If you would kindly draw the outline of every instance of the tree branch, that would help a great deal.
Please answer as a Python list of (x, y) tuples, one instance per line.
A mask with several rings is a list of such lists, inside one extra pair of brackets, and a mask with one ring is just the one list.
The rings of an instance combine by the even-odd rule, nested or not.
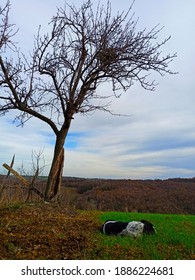
[[(8, 60), (1, 55), (0, 60), (0, 87), (7, 90), (0, 97), (0, 101), (5, 102), (0, 107), (1, 112), (6, 112), (12, 109), (18, 109), (21, 113), (19, 117), (22, 123), (31, 116), (36, 117), (49, 124), (56, 134), (64, 127), (69, 127), (71, 119), (75, 113), (87, 113), (97, 110), (109, 111), (110, 101), (105, 104), (101, 102), (103, 97), (120, 96), (123, 91), (128, 91), (136, 81), (145, 89), (153, 92), (158, 84), (151, 78), (152, 71), (163, 75), (176, 73), (168, 67), (177, 54), (168, 54), (163, 56), (160, 49), (170, 40), (169, 36), (161, 42), (157, 42), (159, 33), (162, 29), (158, 25), (148, 31), (145, 29), (137, 31), (138, 20), (134, 20), (134, 14), (130, 15), (133, 7), (133, 2), (127, 12), (123, 12), (112, 15), (110, 1), (106, 6), (98, 4), (96, 12), (93, 11), (92, 1), (88, 0), (78, 8), (74, 5), (66, 4), (64, 8), (59, 8), (56, 15), (50, 21), (51, 31), (41, 37), (41, 28), (39, 28), (37, 37), (35, 38), (34, 49), (31, 57), (18, 58), (18, 64)], [(3, 25), (0, 25), (3, 35), (0, 39), (0, 46), (4, 47), (11, 38), (13, 32), (8, 20), (9, 2), (4, 9), (0, 9)], [(96, 93), (100, 84), (111, 81), (113, 94), (100, 95)], [(94, 100), (99, 102), (94, 106)], [(4, 39), (6, 33), (7, 39)]]

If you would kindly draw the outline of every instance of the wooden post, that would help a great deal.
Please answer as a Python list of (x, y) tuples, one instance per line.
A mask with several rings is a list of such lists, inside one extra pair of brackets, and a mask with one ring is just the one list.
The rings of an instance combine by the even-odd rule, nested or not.
[(4, 169), (5, 168), (16, 177), (26, 186), (28, 187), (32, 184), (24, 178), (17, 172), (15, 170), (5, 163), (3, 165)]
[[(10, 175), (10, 171), (9, 170), (4, 180), (3, 181), (2, 185), (0, 187), (0, 200), (2, 198), (4, 189), (6, 188), (6, 183), (5, 185), (6, 180), (9, 176)], [(15, 155), (14, 155), (11, 162), (10, 167), (11, 168), (12, 168), (14, 163)]]
[(5, 163), (4, 162), (3, 167), (7, 169), (8, 170), (8, 174), (12, 173), (15, 177), (19, 179), (28, 189), (29, 187), (29, 192), (27, 197), (27, 201), (29, 198), (30, 192), (33, 191), (42, 198), (45, 196), (35, 187), (34, 188), (34, 183), (36, 179), (38, 176), (38, 174), (39, 170), (37, 169), (36, 173), (33, 178), (32, 181), (32, 182), (27, 181), (24, 177), (23, 177), (16, 171), (12, 168), (14, 160), (14, 157), (11, 164), (11, 166), (10, 166)]
[[(15, 157), (15, 153), (14, 155), (11, 162), (10, 167), (11, 168), (12, 168), (14, 163)], [(10, 174), (10, 169), (7, 174), (6, 178), (8, 178)]]

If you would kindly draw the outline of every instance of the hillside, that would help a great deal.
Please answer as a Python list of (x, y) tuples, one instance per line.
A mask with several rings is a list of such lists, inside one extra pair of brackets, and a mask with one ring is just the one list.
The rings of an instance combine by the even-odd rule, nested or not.
[(67, 200), (69, 196), (69, 203), (73, 206), (80, 209), (88, 209), (106, 211), (115, 211), (138, 212), (161, 213), (190, 214), (195, 214), (195, 178), (191, 179), (179, 179), (157, 180), (112, 180), (64, 178), (63, 183), (67, 193)]
[[(59, 202), (46, 204), (35, 194), (31, 195), (28, 203), (24, 203), (28, 195), (28, 189), (24, 188), (12, 175), (8, 180), (4, 181), (5, 177), (0, 176), (0, 185), (5, 187), (0, 203), (0, 232), (1, 236), (0, 249), (0, 259), (194, 259), (194, 242), (195, 216), (190, 214), (195, 214), (195, 179), (143, 180), (108, 180), (73, 178), (63, 178), (62, 192)], [(106, 236), (100, 233), (99, 228), (106, 219), (115, 219), (124, 221), (145, 219), (151, 221), (155, 226), (158, 233), (154, 236), (145, 236), (136, 240), (127, 237), (113, 236)], [(37, 189), (42, 190), (45, 184), (45, 178), (41, 178), (36, 184)]]
[[(186, 259), (191, 260), (195, 258), (194, 245), (195, 215), (181, 215), (116, 212), (86, 211), (80, 211), (69, 208), (60, 207), (58, 204), (30, 203), (18, 204), (20, 203), (2, 207), (0, 207), (0, 233), (1, 237), (0, 248), (0, 259), (38, 260), (45, 259), (57, 260), (78, 259), (89, 259), (93, 260), (104, 259), (130, 259), (128, 260), (137, 259)], [(146, 235), (136, 239), (128, 237), (112, 236), (107, 236), (101, 233), (99, 229), (101, 224), (108, 219), (119, 219), (124, 221), (146, 219), (152, 222), (155, 226), (158, 233), (152, 236)]]
[[(63, 177), (62, 190), (60, 198), (60, 204), (63, 206), (70, 206), (76, 209), (89, 210), (112, 211), (134, 212), (151, 213), (193, 214), (195, 214), (195, 178), (189, 179), (183, 179), (179, 178), (163, 180), (125, 180), (97, 179), (89, 179), (79, 178)], [(20, 185), (20, 182), (11, 175), (6, 182), (6, 187), (2, 198), (0, 204), (5, 204), (20, 201), (18, 202), (23, 202), (26, 200), (28, 193), (27, 189)], [(41, 190), (44, 188), (46, 178), (42, 178), (36, 182), (36, 187)], [(39, 199), (35, 193), (30, 196), (30, 201), (38, 201)], [(0, 184), (2, 185), (5, 176), (0, 176)]]

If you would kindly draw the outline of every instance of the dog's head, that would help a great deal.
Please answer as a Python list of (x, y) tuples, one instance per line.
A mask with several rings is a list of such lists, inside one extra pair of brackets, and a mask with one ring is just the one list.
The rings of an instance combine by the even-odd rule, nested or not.
[(140, 221), (144, 224), (143, 233), (146, 234), (155, 234), (156, 232), (156, 231), (153, 224), (148, 221), (144, 220), (142, 220)]

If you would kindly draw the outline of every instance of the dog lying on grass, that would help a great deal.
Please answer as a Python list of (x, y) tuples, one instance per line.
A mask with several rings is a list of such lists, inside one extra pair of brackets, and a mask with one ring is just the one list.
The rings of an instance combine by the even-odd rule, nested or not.
[(140, 237), (141, 235), (145, 234), (149, 235), (150, 234), (154, 234), (156, 231), (153, 225), (153, 224), (148, 221), (144, 220), (138, 221), (124, 222), (112, 220), (107, 220), (102, 226), (101, 228), (101, 232), (108, 235), (115, 235), (126, 236), (130, 236), (134, 238)]

